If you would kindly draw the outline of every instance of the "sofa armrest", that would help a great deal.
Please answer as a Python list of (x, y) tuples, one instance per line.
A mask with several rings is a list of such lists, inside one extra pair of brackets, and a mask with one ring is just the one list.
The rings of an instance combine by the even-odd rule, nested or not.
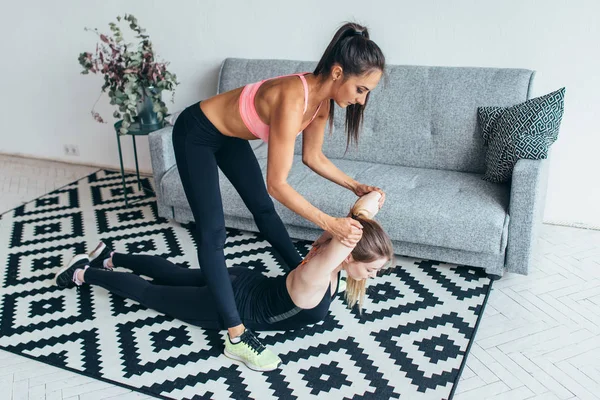
[(156, 187), (158, 188), (163, 175), (176, 164), (174, 150), (172, 140), (172, 126), (168, 126), (164, 128), (149, 134), (149, 141), (151, 161), (154, 179)]
[(513, 171), (510, 194), (508, 238), (506, 256), (506, 267), (508, 271), (523, 274), (529, 274), (532, 259), (534, 246), (537, 239), (538, 231), (543, 218), (548, 176), (548, 160), (533, 160), (521, 159), (516, 164)]

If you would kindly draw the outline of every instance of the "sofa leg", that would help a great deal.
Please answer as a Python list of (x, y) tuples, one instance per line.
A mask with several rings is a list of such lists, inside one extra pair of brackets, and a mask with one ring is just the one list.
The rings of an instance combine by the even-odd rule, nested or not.
[(502, 278), (502, 275), (491, 274), (487, 274), (488, 278), (492, 280), (493, 281), (494, 281), (498, 280)]
[(171, 220), (175, 219), (174, 218), (173, 206), (164, 205), (159, 201), (157, 201), (157, 209), (159, 217), (162, 217)]

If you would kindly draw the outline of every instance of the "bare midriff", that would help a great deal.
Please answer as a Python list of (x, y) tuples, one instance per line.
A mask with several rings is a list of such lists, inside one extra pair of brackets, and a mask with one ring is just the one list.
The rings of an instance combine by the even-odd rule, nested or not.
[[(255, 140), (259, 139), (253, 133), (249, 131), (243, 121), (239, 111), (239, 100), (243, 87), (222, 93), (205, 100), (201, 101), (200, 107), (205, 115), (218, 130), (224, 135), (238, 138), (246, 140)], [(269, 98), (274, 98), (277, 91), (286, 90), (292, 85), (290, 81), (295, 81), (294, 77), (286, 77), (284, 78), (269, 80), (262, 84), (257, 93), (255, 101), (255, 106), (260, 118), (265, 124), (269, 125), (270, 103)], [(304, 130), (310, 123), (313, 115), (317, 110), (319, 104), (309, 104), (308, 109), (304, 116), (300, 130)]]

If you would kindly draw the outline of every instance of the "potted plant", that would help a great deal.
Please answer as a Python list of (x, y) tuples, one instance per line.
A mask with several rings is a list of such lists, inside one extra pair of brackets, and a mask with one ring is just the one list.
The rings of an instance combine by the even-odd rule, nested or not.
[[(136, 18), (130, 14), (126, 14), (122, 17), (117, 16), (117, 22), (126, 21), (138, 41), (137, 45), (125, 42), (121, 30), (116, 23), (108, 23), (113, 36), (99, 33), (97, 29), (84, 28), (88, 31), (93, 31), (99, 36), (100, 40), (94, 53), (84, 52), (79, 55), (78, 60), (83, 69), (82, 74), (94, 73), (104, 75), (104, 82), (102, 92), (108, 91), (110, 103), (117, 106), (119, 110), (112, 113), (114, 117), (122, 120), (119, 133), (126, 134), (132, 123), (138, 122), (143, 126), (160, 125), (168, 111), (161, 97), (162, 90), (171, 91), (174, 100), (174, 87), (179, 84), (176, 79), (176, 75), (167, 70), (168, 62), (160, 62), (156, 60), (152, 44), (144, 29), (139, 26)], [(98, 122), (105, 123), (102, 118), (92, 107), (91, 114)]]

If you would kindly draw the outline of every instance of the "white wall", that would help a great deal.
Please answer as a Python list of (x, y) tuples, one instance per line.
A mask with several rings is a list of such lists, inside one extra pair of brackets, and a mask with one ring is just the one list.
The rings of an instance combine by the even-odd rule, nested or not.
[[(600, 30), (599, 26), (600, 2), (593, 0), (430, 1), (332, 1), (310, 0), (301, 3), (270, 0), (151, 1), (131, 0), (126, 2), (113, 0), (98, 2), (25, 0), (5, 3), (0, 20), (0, 46), (2, 79), (0, 104), (3, 120), (0, 152), (114, 167), (119, 166), (111, 107), (105, 94), (96, 107), (110, 124), (97, 124), (88, 113), (98, 96), (102, 80), (100, 76), (82, 75), (76, 58), (80, 52), (94, 50), (96, 36), (83, 30), (84, 25), (109, 32), (107, 23), (125, 12), (134, 14), (150, 35), (158, 55), (169, 62), (180, 81), (172, 111), (214, 94), (219, 64), (226, 57), (271, 58), (318, 60), (336, 28), (344, 21), (351, 20), (366, 24), (391, 64), (509, 67), (529, 68), (537, 71), (533, 96), (539, 96), (563, 86), (567, 87), (565, 113), (559, 138), (553, 147), (545, 221), (600, 227), (600, 162), (596, 156), (600, 143), (597, 118), (600, 110)], [(151, 171), (146, 140), (141, 139), (140, 154), (142, 171)], [(80, 157), (64, 156), (63, 144), (78, 145)], [(127, 168), (133, 168), (131, 145), (128, 137), (125, 154)]]

